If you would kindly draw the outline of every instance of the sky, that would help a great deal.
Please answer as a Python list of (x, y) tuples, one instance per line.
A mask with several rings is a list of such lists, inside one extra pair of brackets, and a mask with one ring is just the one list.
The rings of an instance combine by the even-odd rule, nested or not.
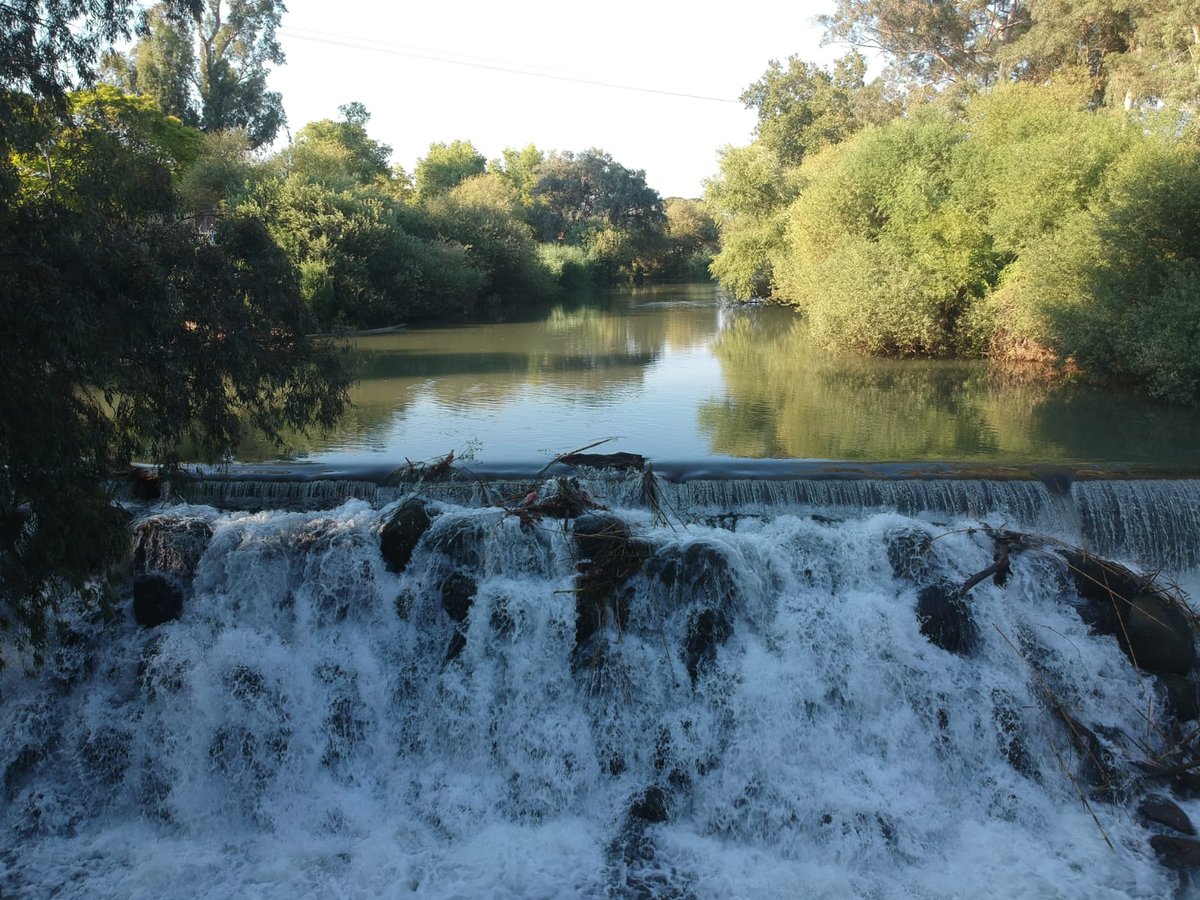
[[(648, 184), (663, 196), (700, 197), (704, 180), (716, 174), (718, 149), (726, 145), (743, 145), (751, 141), (756, 117), (737, 97), (766, 70), (769, 60), (793, 56), (828, 64), (846, 48), (820, 45), (821, 30), (814, 17), (832, 8), (832, 2), (780, 2), (776, 0), (691, 0), (606, 0), (602, 3), (458, 0), (419, 3), (379, 0), (289, 0), (279, 36), (288, 61), (271, 73), (270, 85), (281, 92), (292, 133), (314, 120), (339, 117), (338, 105), (359, 100), (370, 112), (369, 134), (393, 147), (392, 161), (410, 172), (432, 143), (467, 139), (490, 160), (506, 148), (536, 144), (541, 150), (605, 149), (625, 167), (645, 170)], [(628, 90), (588, 82), (637, 88)]]

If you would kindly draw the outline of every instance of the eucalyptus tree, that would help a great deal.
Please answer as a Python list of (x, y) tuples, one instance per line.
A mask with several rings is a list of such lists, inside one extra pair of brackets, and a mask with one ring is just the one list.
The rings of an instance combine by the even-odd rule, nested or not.
[(1002, 49), (1022, 34), (1030, 25), (1029, 0), (926, 0), (920, 3), (909, 0), (838, 0), (834, 13), (819, 18), (827, 30), (827, 40), (845, 42), (857, 48), (886, 54), (900, 80), (934, 84), (961, 82), (991, 83), (1004, 73), (999, 58)]
[(208, 132), (235, 129), (245, 130), (252, 148), (272, 142), (286, 121), (280, 94), (266, 88), (270, 67), (286, 61), (276, 33), (286, 8), (281, 0), (198, 0), (185, 4), (170, 0), (151, 7), (144, 16), (142, 36), (129, 55), (109, 54), (106, 58), (107, 76), (124, 89), (152, 96), (164, 111)]

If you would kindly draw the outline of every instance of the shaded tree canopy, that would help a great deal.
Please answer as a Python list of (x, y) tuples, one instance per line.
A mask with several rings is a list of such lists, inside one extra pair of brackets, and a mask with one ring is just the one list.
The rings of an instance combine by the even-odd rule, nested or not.
[(0, 127), (0, 294), (0, 453), (0, 626), (14, 627), (17, 646), (41, 648), (58, 598), (78, 588), (102, 597), (103, 583), (92, 579), (124, 544), (123, 513), (111, 504), (103, 479), (133, 458), (175, 464), (185, 443), (203, 457), (217, 459), (229, 454), (250, 428), (282, 443), (289, 430), (329, 426), (346, 404), (348, 375), (335, 349), (307, 336), (316, 329), (300, 294), (297, 273), (258, 221), (232, 216), (218, 218), (206, 234), (181, 212), (180, 186), (188, 169), (205, 150), (200, 133), (165, 115), (149, 97), (129, 97), (110, 87), (72, 93), (68, 89), (92, 76), (101, 44), (126, 33), (134, 18), (132, 3), (48, 2), (18, 4), (0, 28), (5, 55), (0, 81), (6, 114)]
[(633, 233), (645, 233), (661, 229), (666, 225), (661, 196), (646, 184), (644, 171), (628, 169), (603, 150), (591, 149), (577, 154), (569, 151), (551, 154), (538, 168), (538, 179), (532, 193), (535, 201), (541, 208), (541, 230), (543, 239), (552, 240), (560, 234), (588, 227), (614, 228)]

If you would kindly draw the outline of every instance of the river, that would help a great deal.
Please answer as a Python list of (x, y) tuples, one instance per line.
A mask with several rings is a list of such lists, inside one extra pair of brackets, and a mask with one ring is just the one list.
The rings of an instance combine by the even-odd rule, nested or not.
[[(429, 459), (451, 452), (488, 463), (531, 462), (610, 437), (604, 451), (626, 450), (661, 460), (786, 459), (1000, 463), (1134, 464), (1189, 468), (1194, 465), (1200, 422), (1193, 410), (1161, 403), (1128, 391), (1085, 385), (1023, 381), (979, 361), (885, 360), (832, 354), (812, 345), (802, 321), (790, 309), (730, 305), (712, 285), (670, 285), (590, 295), (508, 322), (429, 327), (353, 339), (349, 353), (358, 382), (352, 393), (355, 408), (332, 434), (293, 440), (288, 457), (299, 461), (357, 464)], [(252, 440), (238, 454), (245, 463), (279, 459), (277, 449)]]

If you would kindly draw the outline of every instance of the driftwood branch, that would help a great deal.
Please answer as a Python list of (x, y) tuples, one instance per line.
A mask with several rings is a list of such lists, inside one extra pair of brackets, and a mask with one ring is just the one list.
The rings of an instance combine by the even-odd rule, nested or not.
[(989, 530), (995, 544), (993, 563), (971, 577), (965, 581), (960, 590), (960, 596), (964, 597), (973, 588), (988, 577), (993, 577), (997, 585), (1003, 585), (1010, 571), (1010, 548), (1007, 541)]

